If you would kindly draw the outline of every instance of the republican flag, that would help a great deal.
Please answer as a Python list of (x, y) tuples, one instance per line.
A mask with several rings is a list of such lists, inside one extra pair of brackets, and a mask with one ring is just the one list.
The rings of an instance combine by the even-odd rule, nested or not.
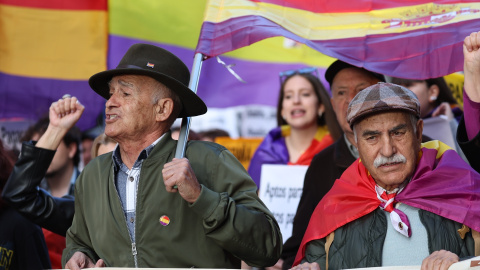
[[(189, 0), (187, 10), (184, 1), (118, 0), (100, 0), (72, 1), (50, 0), (39, 1), (27, 0), (0, 0), (0, 137), (8, 145), (18, 144), (18, 136), (25, 126), (15, 126), (5, 131), (5, 123), (12, 122), (34, 121), (47, 112), (51, 103), (67, 93), (78, 97), (87, 108), (78, 125), (83, 131), (97, 125), (96, 117), (104, 111), (105, 100), (91, 90), (87, 81), (90, 76), (100, 71), (114, 68), (131, 45), (137, 43), (147, 43), (162, 47), (174, 53), (191, 68), (207, 4), (207, 0)], [(279, 88), (279, 72), (306, 66), (318, 66), (321, 74), (334, 59), (326, 56), (306, 46), (281, 37), (276, 37), (258, 43), (254, 47), (247, 47), (222, 55), (221, 59), (229, 65), (236, 64), (233, 68), (247, 83), (241, 83), (222, 65), (213, 60), (203, 63), (198, 93), (208, 106), (210, 115), (218, 116), (218, 121), (210, 125), (198, 118), (192, 124), (196, 130), (211, 128), (216, 123), (230, 131), (233, 137), (243, 134), (238, 128), (240, 124), (220, 118), (226, 115), (238, 120), (237, 114), (258, 116), (262, 114), (268, 116), (274, 111)], [(252, 123), (255, 127), (240, 126), (242, 130), (250, 130), (250, 135), (263, 136), (272, 126), (248, 121), (242, 116), (243, 122)], [(269, 107), (266, 111), (246, 111), (246, 106)]]
[(80, 97), (83, 104), (88, 104), (88, 108), (79, 122), (80, 127), (91, 127), (95, 125), (96, 118), (104, 107), (104, 100), (93, 92), (89, 86), (87, 80), (93, 74), (106, 69), (108, 23), (107, 12), (107, 0), (91, 0), (73, 1), (51, 0), (42, 1), (30, 0), (0, 0), (0, 119), (28, 119), (35, 120), (46, 113), (51, 103), (65, 94)]
[[(263, 137), (269, 130), (275, 126), (275, 108), (278, 97), (279, 87), (279, 72), (307, 66), (314, 66), (319, 67), (319, 75), (322, 79), (326, 67), (335, 60), (316, 51), (304, 45), (282, 37), (275, 37), (258, 43), (254, 46), (242, 48), (222, 55), (220, 59), (228, 65), (235, 65), (231, 68), (247, 83), (240, 82), (221, 64), (215, 59), (204, 61), (202, 65), (197, 94), (202, 98), (209, 108), (206, 116), (196, 117), (192, 124), (192, 130), (199, 131), (215, 127), (228, 130), (231, 136), (254, 136)], [(109, 27), (107, 64), (109, 69), (114, 68), (131, 45), (138, 43), (146, 43), (161, 47), (168, 50), (178, 56), (189, 68), (193, 66), (193, 61), (208, 1), (204, 0), (174, 1), (127, 0), (109, 0)], [(252, 118), (266, 118), (273, 119), (273, 123), (255, 122)], [(184, 8), (187, 1), (189, 8)]]
[(365, 0), (346, 0), (338, 1), (316, 0), (210, 0), (208, 6), (196, 51), (210, 57), (228, 52), (270, 37), (283, 36), (305, 44), (314, 49), (332, 57), (340, 59), (351, 64), (390, 76), (419, 79), (438, 77), (462, 70), (463, 64), (462, 44), (465, 37), (471, 33), (480, 29), (480, 2), (470, 1), (440, 0), (436, 1), (414, 0), (405, 1)]

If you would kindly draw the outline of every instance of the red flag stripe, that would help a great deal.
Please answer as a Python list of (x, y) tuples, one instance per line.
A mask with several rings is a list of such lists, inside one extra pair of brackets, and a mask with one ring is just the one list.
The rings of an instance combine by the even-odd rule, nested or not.
[(273, 4), (281, 6), (309, 11), (317, 13), (333, 13), (356, 12), (367, 12), (373, 10), (379, 10), (383, 9), (401, 7), (425, 4), (432, 3), (445, 5), (446, 4), (471, 3), (479, 2), (475, 0), (466, 0), (462, 1), (454, 0), (439, 0), (435, 1), (423, 0), (385, 1), (387, 0), (354, 0), (332, 1), (304, 0), (301, 1), (297, 0), (249, 0), (253, 2), (260, 2)]
[(31, 8), (53, 9), (64, 10), (107, 10), (108, 4), (106, 0), (71, 0), (67, 1), (63, 0), (27, 0), (0, 0), (0, 4), (7, 5), (22, 7)]

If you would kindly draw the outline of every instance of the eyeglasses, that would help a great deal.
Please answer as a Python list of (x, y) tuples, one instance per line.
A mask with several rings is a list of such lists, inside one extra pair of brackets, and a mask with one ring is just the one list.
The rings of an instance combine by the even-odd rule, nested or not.
[(297, 74), (308, 74), (315, 73), (315, 74), (318, 79), (318, 69), (315, 67), (306, 67), (295, 70), (290, 70), (284, 71), (279, 73), (280, 80), (280, 84), (282, 84), (285, 80), (287, 78)]

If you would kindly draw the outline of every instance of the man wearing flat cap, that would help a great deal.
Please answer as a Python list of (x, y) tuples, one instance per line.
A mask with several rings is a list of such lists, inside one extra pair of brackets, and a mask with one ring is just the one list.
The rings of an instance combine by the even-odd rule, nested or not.
[(75, 190), (75, 214), (72, 225), (67, 232), (67, 246), (64, 251), (62, 261), (66, 268), (73, 269), (102, 266), (152, 268), (240, 268), (241, 259), (252, 266), (263, 267), (273, 265), (280, 256), (282, 239), (278, 225), (273, 216), (256, 195), (256, 186), (239, 161), (222, 146), (209, 142), (193, 141), (188, 144), (185, 159), (174, 159), (177, 142), (171, 138), (170, 128), (177, 117), (203, 115), (207, 110), (203, 101), (187, 87), (190, 75), (187, 67), (176, 56), (165, 50), (148, 44), (135, 44), (127, 52), (116, 68), (93, 75), (88, 82), (93, 90), (106, 99), (106, 121), (105, 134), (119, 142), (113, 153), (103, 155), (91, 161), (78, 178)]
[(461, 258), (478, 254), (474, 247), (474, 239), (480, 229), (480, 175), (461, 159), (455, 151), (438, 141), (421, 144), (423, 121), (419, 119), (420, 109), (418, 100), (412, 92), (404, 87), (388, 83), (379, 83), (365, 89), (357, 94), (348, 107), (347, 120), (352, 129), (360, 157), (346, 170), (316, 207), (295, 260), (294, 269), (342, 269), (387, 266), (422, 265), (422, 269), (446, 269)]

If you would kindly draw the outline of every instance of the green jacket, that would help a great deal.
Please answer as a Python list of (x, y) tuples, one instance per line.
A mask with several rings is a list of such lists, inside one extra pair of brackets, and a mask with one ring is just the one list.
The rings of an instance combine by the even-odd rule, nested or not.
[[(382, 267), (382, 254), (383, 246), (387, 231), (387, 218), (383, 210), (378, 209), (335, 230), (334, 239), (330, 247), (328, 257), (329, 265), (329, 270), (340, 269), (375, 267)], [(428, 247), (430, 254), (438, 250), (444, 249), (456, 254), (461, 258), (474, 255), (474, 243), (471, 233), (467, 233), (463, 240), (457, 231), (462, 228), (462, 224), (456, 222), (424, 210), (419, 210), (420, 219), (427, 232), (428, 238)], [(307, 246), (303, 262), (317, 262), (322, 270), (326, 268), (325, 238), (317, 240), (311, 241)]]
[[(167, 134), (158, 143), (143, 163), (138, 187), (137, 196), (135, 233), (136, 243), (132, 244), (128, 231), (125, 217), (115, 185), (111, 153), (92, 160), (77, 179), (75, 190), (75, 216), (66, 237), (67, 246), (63, 253), (62, 260), (63, 266), (76, 251), (81, 251), (95, 261), (102, 258), (109, 267), (174, 268), (240, 268), (240, 259), (252, 266), (262, 267), (274, 265), (280, 257), (282, 245), (281, 233), (276, 221), (271, 213), (256, 194), (257, 187), (239, 161), (225, 148), (217, 144), (200, 141), (193, 141), (188, 144), (186, 155), (202, 187), (201, 194), (195, 203), (189, 204), (177, 193), (167, 193), (162, 176), (163, 165), (173, 159), (177, 143)], [(171, 221), (166, 227), (158, 221), (162, 216), (167, 216)]]

